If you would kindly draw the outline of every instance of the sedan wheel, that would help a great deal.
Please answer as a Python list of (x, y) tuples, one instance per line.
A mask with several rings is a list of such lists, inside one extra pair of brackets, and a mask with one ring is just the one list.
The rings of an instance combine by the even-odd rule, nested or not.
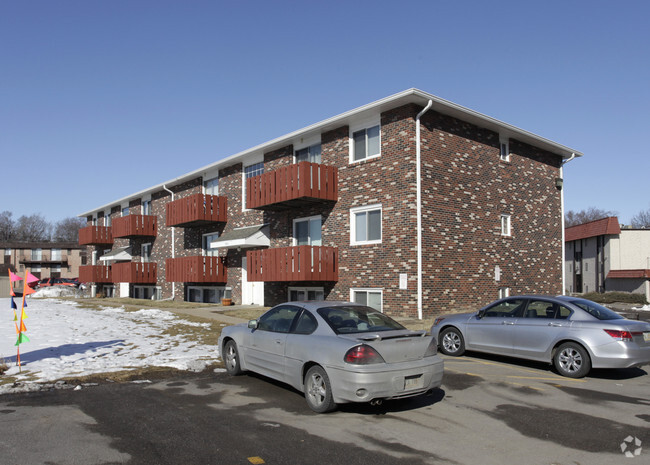
[(243, 370), (241, 369), (239, 355), (236, 343), (232, 340), (229, 340), (224, 347), (224, 355), (223, 357), (226, 370), (228, 374), (235, 376), (242, 374)]
[(304, 383), (304, 392), (307, 403), (312, 410), (317, 413), (323, 413), (331, 411), (335, 409), (336, 405), (333, 400), (330, 382), (328, 377), (324, 369), (317, 365), (312, 367), (306, 372)]
[(442, 331), (440, 335), (440, 349), (442, 353), (452, 356), (461, 356), (465, 351), (465, 345), (463, 337), (459, 330), (453, 326)]
[(554, 363), (556, 368), (561, 375), (572, 378), (580, 378), (585, 376), (590, 371), (591, 365), (589, 354), (587, 352), (583, 347), (578, 344), (569, 342), (561, 345), (557, 350), (554, 357)]

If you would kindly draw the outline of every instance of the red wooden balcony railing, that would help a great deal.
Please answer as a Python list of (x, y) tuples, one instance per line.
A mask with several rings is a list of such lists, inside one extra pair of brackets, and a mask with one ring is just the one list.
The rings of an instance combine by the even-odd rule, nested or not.
[(247, 260), (247, 280), (252, 281), (276, 282), (281, 281), (338, 281), (338, 248), (322, 246), (296, 246), (292, 247), (277, 248), (251, 251), (246, 252)]
[(227, 222), (227, 201), (226, 197), (200, 194), (196, 194), (169, 202), (166, 206), (166, 226), (192, 227), (217, 222)]
[(247, 179), (246, 194), (246, 208), (279, 209), (300, 206), (317, 202), (338, 200), (338, 169), (335, 167), (306, 162), (299, 163), (282, 167), (267, 173)]
[(113, 244), (112, 228), (109, 226), (87, 226), (79, 230), (79, 245), (94, 245)]
[(203, 256), (193, 256), (189, 257), (184, 257), (170, 258), (166, 260), (166, 282), (214, 283), (225, 283), (227, 280), (227, 269), (225, 265), (225, 260), (223, 257)]
[(127, 262), (125, 263), (116, 263), (111, 266), (113, 282), (118, 283), (155, 283), (157, 279), (157, 263), (151, 262), (147, 263), (133, 262)]
[(113, 219), (113, 238), (123, 237), (142, 236), (157, 236), (157, 217), (150, 215), (135, 215), (135, 214)]
[(112, 283), (112, 271), (110, 266), (94, 265), (79, 266), (79, 281), (83, 283)]

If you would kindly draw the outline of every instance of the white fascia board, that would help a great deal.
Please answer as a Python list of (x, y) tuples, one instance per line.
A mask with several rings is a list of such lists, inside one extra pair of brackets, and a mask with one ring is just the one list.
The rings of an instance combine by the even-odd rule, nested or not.
[(170, 187), (194, 178), (200, 176), (203, 172), (229, 166), (242, 161), (253, 153), (264, 153), (285, 146), (300, 137), (308, 137), (313, 133), (326, 131), (345, 125), (349, 125), (362, 118), (366, 118), (371, 116), (408, 103), (414, 103), (425, 106), (430, 99), (433, 103), (433, 110), (499, 133), (505, 136), (515, 138), (529, 144), (559, 155), (566, 159), (573, 155), (579, 157), (584, 155), (580, 152), (496, 119), (415, 88), (411, 88), (335, 116), (222, 159), (218, 161), (162, 183), (143, 190), (78, 215), (80, 217), (85, 217), (136, 198), (162, 190), (164, 186)]

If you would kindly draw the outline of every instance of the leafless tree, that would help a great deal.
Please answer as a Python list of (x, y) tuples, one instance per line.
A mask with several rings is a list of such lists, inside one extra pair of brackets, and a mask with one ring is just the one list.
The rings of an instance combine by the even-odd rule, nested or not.
[(589, 207), (588, 209), (579, 211), (580, 212), (569, 211), (565, 213), (565, 227), (573, 226), (608, 217), (617, 216), (618, 212), (604, 210), (593, 207)]
[(40, 214), (33, 214), (29, 216), (22, 215), (16, 222), (14, 240), (24, 242), (28, 242), (49, 241), (52, 228), (51, 224)]
[(4, 211), (0, 213), (0, 241), (9, 241), (13, 239), (15, 226), (12, 217), (12, 213), (8, 211)]
[(53, 240), (56, 241), (61, 241), (78, 242), (78, 231), (86, 225), (86, 220), (78, 217), (70, 217), (56, 223), (54, 227)]
[(650, 209), (648, 209), (640, 212), (631, 218), (631, 225), (633, 228), (646, 229), (650, 229)]

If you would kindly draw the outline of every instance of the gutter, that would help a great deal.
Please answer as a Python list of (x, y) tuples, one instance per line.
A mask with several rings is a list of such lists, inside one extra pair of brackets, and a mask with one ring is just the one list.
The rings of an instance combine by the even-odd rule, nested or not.
[[(566, 272), (565, 257), (566, 253), (565, 238), (565, 217), (564, 194), (563, 184), (562, 185), (561, 196), (561, 247), (562, 279), (562, 290), (561, 295), (566, 295)], [(564, 180), (563, 169), (564, 165), (576, 158), (576, 154), (572, 152), (572, 155), (567, 159), (562, 161), (560, 168), (560, 177), (562, 184)]]
[[(175, 257), (175, 229), (173, 226), (171, 229), (171, 258), (174, 259)], [(162, 186), (164, 190), (170, 193), (171, 195), (172, 202), (174, 201), (175, 197), (175, 196), (174, 192), (167, 188), (165, 183)], [(175, 282), (172, 282), (172, 295), (171, 300), (175, 300)]]
[(416, 117), (416, 199), (417, 233), (417, 303), (418, 319), (423, 319), (423, 304), (422, 295), (423, 291), (422, 246), (422, 215), (421, 170), (421, 151), (420, 128), (420, 118), (433, 106), (433, 101), (430, 99), (424, 109), (420, 111)]

